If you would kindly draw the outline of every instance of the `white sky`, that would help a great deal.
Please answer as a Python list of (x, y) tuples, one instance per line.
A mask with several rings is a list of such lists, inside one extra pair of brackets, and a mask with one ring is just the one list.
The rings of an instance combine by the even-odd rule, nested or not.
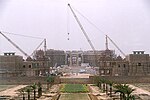
[[(105, 38), (104, 34), (108, 34), (115, 42), (121, 49), (123, 51), (127, 54), (131, 53), (134, 50), (143, 50), (147, 52), (145, 53), (150, 53), (150, 45), (149, 47), (150, 39), (150, 4), (149, 0), (0, 0), (0, 31), (4, 31), (17, 34), (35, 36), (47, 39), (47, 48), (51, 49), (68, 50), (92, 50), (88, 43), (85, 37), (79, 27), (70, 10), (67, 6), (68, 2), (70, 3), (73, 8), (77, 10), (85, 16), (100, 29), (104, 31), (105, 33), (100, 32), (85, 19), (76, 12), (75, 12), (79, 18), (84, 28), (92, 42), (95, 48), (99, 50), (105, 49)], [(5, 34), (22, 49), (30, 55), (34, 50), (40, 43), (43, 39), (36, 39), (24, 37), (13, 35)], [(4, 37), (0, 35), (0, 55), (4, 52), (9, 52), (13, 51), (17, 53), (23, 55), (18, 50), (7, 41)], [(120, 54), (114, 46), (109, 42), (110, 49), (116, 50), (117, 53)], [(68, 36), (68, 32), (70, 33)]]

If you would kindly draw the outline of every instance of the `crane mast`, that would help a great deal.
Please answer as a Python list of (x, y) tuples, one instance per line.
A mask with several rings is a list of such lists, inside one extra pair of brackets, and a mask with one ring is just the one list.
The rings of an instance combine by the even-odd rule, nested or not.
[(44, 56), (46, 56), (46, 49), (47, 51), (46, 43), (46, 39), (44, 39)]
[(95, 49), (92, 43), (87, 34), (79, 20), (72, 8), (70, 4), (68, 4), (68, 5), (74, 16), (74, 17), (79, 25), (83, 33), (91, 47), (95, 54)]
[(105, 38), (106, 38), (106, 44), (105, 42), (106, 48), (107, 51), (108, 49), (108, 39), (107, 34)]
[(3, 36), (15, 47), (22, 53), (27, 57), (28, 57), (30, 56), (26, 53), (18, 46), (10, 39), (1, 32), (0, 33), (2, 36)]
[(32, 55), (38, 50), (40, 46), (44, 43), (44, 57), (46, 54), (46, 39), (44, 39), (37, 47), (32, 53), (30, 56), (34, 56)]

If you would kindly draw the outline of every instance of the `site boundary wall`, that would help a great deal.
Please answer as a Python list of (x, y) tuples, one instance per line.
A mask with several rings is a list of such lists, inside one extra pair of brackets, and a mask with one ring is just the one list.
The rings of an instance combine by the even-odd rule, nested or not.
[[(64, 83), (79, 84), (91, 84), (95, 83), (95, 80), (99, 78), (103, 78), (107, 80), (110, 80), (116, 83), (128, 83), (126, 84), (135, 83), (150, 83), (150, 76), (125, 76), (127, 77), (123, 76), (125, 77), (121, 76), (91, 76), (88, 78), (65, 78), (55, 77), (54, 83), (57, 84)], [(36, 83), (40, 82), (46, 84), (46, 78), (48, 77), (8, 77), (6, 78), (0, 78), (0, 84), (3, 85), (1, 84), (8, 85), (13, 85), (28, 84), (26, 85)]]
[[(25, 84), (26, 85), (40, 82), (40, 83), (44, 84), (42, 83), (46, 84), (46, 81), (47, 77), (8, 77), (4, 78), (0, 78), (0, 84), (3, 85), (3, 84), (6, 85), (16, 85)], [(55, 77), (54, 82), (55, 83), (57, 84), (60, 83), (60, 78), (59, 77)]]
[(90, 76), (90, 80), (91, 80), (93, 84), (95, 82), (96, 78), (103, 78), (107, 80), (110, 80), (116, 83), (124, 83), (128, 84), (133, 83), (150, 83), (150, 76)]

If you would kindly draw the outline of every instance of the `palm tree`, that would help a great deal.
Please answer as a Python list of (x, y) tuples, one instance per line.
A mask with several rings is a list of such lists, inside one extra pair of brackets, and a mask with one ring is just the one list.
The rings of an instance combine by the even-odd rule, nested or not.
[(41, 97), (42, 95), (42, 85), (39, 81), (37, 85), (38, 87), (38, 97)]
[(106, 80), (102, 78), (100, 80), (102, 84), (102, 89), (104, 93), (105, 91), (105, 86)]
[(101, 80), (99, 80), (98, 85), (99, 88), (102, 89), (102, 84)]
[(120, 92), (120, 96), (121, 100), (123, 99), (124, 100), (134, 100), (135, 99), (133, 95), (132, 94), (133, 91), (135, 91), (135, 89), (129, 87), (129, 85), (123, 84), (125, 85), (120, 84), (116, 84), (118, 85), (114, 86), (117, 90), (116, 89), (115, 93)]
[(107, 95), (108, 93), (108, 80), (106, 80), (105, 85), (105, 91)]
[(115, 82), (109, 81), (107, 81), (107, 84), (109, 84), (109, 86), (110, 98), (112, 95), (112, 87), (114, 83)]
[(115, 90), (116, 88), (115, 93), (120, 93), (120, 100), (125, 100), (126, 96), (125, 98), (125, 92), (124, 85), (120, 84), (118, 84), (114, 86)]
[(95, 80), (96, 86), (98, 86), (101, 90), (101, 82), (99, 77), (96, 77)]
[(28, 94), (28, 100), (30, 100), (30, 96), (31, 88), (30, 87), (26, 87), (26, 91)]
[(130, 85), (126, 85), (125, 89), (126, 93), (126, 100), (131, 100), (135, 99), (133, 95), (132, 94), (133, 90), (134, 91), (136, 90), (130, 87), (128, 86)]
[(47, 80), (47, 90), (49, 90), (50, 86), (54, 81), (54, 77), (50, 76), (48, 76), (46, 82)]
[(102, 85), (101, 87), (102, 84), (101, 79), (99, 77), (95, 77), (95, 82), (97, 87), (98, 86), (101, 90)]
[(23, 100), (25, 100), (25, 92), (24, 88), (23, 88), (18, 91), (21, 93)]
[(34, 83), (35, 84), (31, 85), (32, 90), (33, 88), (34, 94), (34, 100), (36, 100), (36, 93), (37, 85)]

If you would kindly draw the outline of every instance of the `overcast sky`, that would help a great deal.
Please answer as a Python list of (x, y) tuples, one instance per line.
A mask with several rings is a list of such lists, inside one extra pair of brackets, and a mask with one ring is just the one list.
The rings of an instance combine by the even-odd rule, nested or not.
[[(47, 39), (47, 49), (72, 50), (91, 50), (91, 48), (85, 37), (79, 27), (70, 10), (67, 6), (68, 3), (70, 3), (84, 28), (88, 35), (94, 46), (97, 50), (101, 50), (105, 49), (105, 34), (109, 35), (111, 38), (120, 48), (126, 54), (132, 53), (133, 50), (143, 50), (147, 52), (145, 53), (150, 53), (150, 20), (150, 4), (149, 0), (0, 0), (0, 31), (8, 32), (22, 35), (26, 35), (39, 37)], [(43, 39), (39, 39), (23, 37), (14, 35), (4, 34), (8, 37), (14, 42), (22, 49), (30, 55)], [(0, 53), (6, 52), (10, 52), (12, 51), (22, 55), (17, 49), (13, 46), (0, 34)], [(83, 17), (77, 12), (78, 11), (92, 22), (96, 26), (104, 32), (98, 30)], [(119, 54), (120, 54), (114, 46), (109, 41), (109, 48), (115, 50)], [(42, 45), (41, 49), (44, 47)]]

